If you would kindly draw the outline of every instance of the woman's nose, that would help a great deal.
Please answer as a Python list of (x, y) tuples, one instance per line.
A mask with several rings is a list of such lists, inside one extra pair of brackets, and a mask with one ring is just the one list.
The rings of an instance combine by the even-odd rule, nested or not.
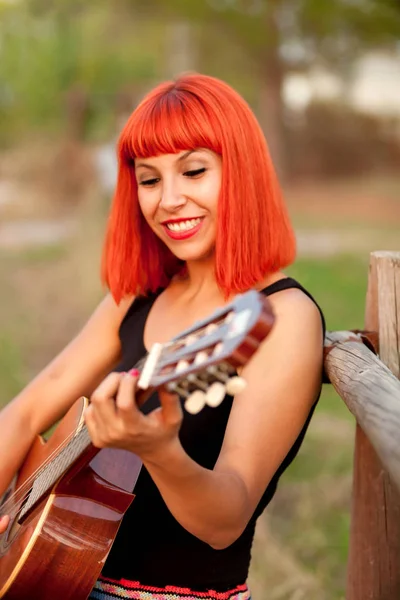
[(166, 210), (171, 211), (175, 211), (184, 206), (187, 200), (186, 198), (179, 188), (179, 186), (174, 182), (164, 182), (162, 190), (162, 194), (160, 202), (160, 206)]

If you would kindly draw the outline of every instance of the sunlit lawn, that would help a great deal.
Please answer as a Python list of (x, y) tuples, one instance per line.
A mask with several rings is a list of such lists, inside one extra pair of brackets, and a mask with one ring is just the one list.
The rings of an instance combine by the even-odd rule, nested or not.
[[(337, 600), (343, 597), (348, 537), (353, 438), (353, 420), (343, 402), (330, 387), (326, 386), (299, 456), (283, 478), (274, 502), (260, 521), (260, 530), (255, 544), (252, 580), (255, 600), (302, 600)], [(82, 245), (33, 251), (0, 255), (1, 310), (0, 315), (0, 402), (5, 404), (26, 381), (66, 343), (84, 321), (99, 297), (100, 287), (97, 282), (97, 262), (88, 257), (82, 259)], [(329, 329), (362, 328), (368, 268), (368, 256), (339, 256), (322, 260), (301, 258), (287, 271), (313, 293), (324, 311)], [(296, 597), (294, 589), (301, 590)], [(82, 285), (74, 288), (77, 281)]]

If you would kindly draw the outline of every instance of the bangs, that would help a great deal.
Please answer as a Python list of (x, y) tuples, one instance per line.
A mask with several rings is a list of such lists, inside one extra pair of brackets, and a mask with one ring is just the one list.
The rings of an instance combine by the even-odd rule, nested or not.
[(147, 158), (164, 154), (174, 154), (183, 150), (202, 148), (206, 148), (221, 155), (221, 144), (218, 140), (218, 134), (215, 119), (210, 118), (204, 105), (195, 95), (188, 91), (175, 89), (160, 92), (144, 101), (133, 113), (121, 135), (120, 142), (120, 153), (126, 160), (133, 160), (138, 157)]

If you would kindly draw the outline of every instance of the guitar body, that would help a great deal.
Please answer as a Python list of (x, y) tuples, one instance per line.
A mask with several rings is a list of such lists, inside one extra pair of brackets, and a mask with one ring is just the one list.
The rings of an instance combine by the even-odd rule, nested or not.
[[(7, 530), (0, 538), (0, 598), (8, 600), (55, 600), (86, 600), (101, 571), (125, 513), (134, 498), (132, 492), (141, 468), (141, 461), (131, 452), (114, 449), (105, 449), (98, 451), (92, 447), (90, 452), (93, 456), (87, 454), (71, 468), (30, 513), (18, 524), (18, 515), (13, 517)], [(60, 423), (47, 443), (39, 436), (29, 452), (22, 467), (4, 497), (17, 492), (42, 464), (54, 455), (65, 441), (77, 432), (82, 423), (85, 401), (81, 398), (71, 409)]]

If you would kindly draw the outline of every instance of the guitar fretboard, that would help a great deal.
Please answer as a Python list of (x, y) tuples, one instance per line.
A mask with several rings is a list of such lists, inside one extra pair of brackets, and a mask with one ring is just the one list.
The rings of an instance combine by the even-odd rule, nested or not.
[(45, 494), (49, 492), (54, 485), (68, 470), (73, 464), (83, 453), (89, 446), (91, 442), (87, 428), (84, 425), (79, 431), (67, 444), (49, 464), (47, 464), (35, 479), (30, 493), (27, 500), (24, 505), (20, 517), (24, 516)]

